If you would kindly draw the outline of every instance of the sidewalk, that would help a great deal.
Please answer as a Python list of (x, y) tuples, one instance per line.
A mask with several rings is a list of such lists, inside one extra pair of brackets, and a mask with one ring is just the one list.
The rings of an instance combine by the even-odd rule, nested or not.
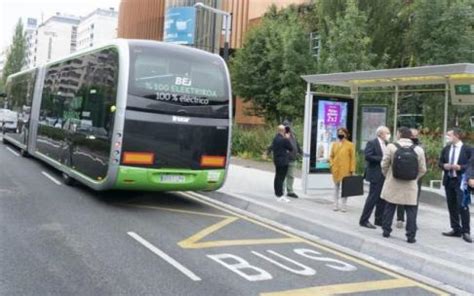
[(448, 212), (447, 208), (436, 202), (432, 204), (421, 202), (419, 207), (417, 243), (411, 244), (406, 243), (405, 229), (397, 229), (394, 224), (392, 236), (388, 239), (382, 237), (382, 231), (380, 227), (375, 230), (360, 227), (358, 222), (365, 200), (365, 196), (353, 197), (348, 199), (348, 213), (334, 212), (332, 208), (332, 190), (314, 191), (305, 196), (301, 191), (301, 179), (295, 179), (295, 185), (296, 193), (300, 195), (300, 199), (291, 199), (291, 203), (281, 203), (276, 201), (273, 192), (273, 179), (272, 164), (232, 159), (226, 184), (218, 193), (223, 193), (215, 197), (229, 204), (246, 210), (258, 215), (309, 233), (323, 239), (343, 246), (375, 258), (434, 279), (443, 283), (474, 293), (474, 244), (469, 244), (458, 238), (443, 237), (440, 232), (450, 230)]

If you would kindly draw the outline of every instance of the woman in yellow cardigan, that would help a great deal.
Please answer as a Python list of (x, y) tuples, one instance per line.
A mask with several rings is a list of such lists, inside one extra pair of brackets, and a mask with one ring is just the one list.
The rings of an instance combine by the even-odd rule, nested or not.
[(355, 149), (353, 144), (348, 139), (349, 135), (349, 131), (345, 128), (338, 128), (337, 133), (338, 141), (332, 144), (329, 161), (330, 163), (330, 168), (335, 185), (334, 202), (334, 211), (338, 211), (339, 209), (343, 212), (347, 212), (346, 206), (347, 198), (341, 198), (341, 208), (339, 208), (340, 187), (343, 178), (350, 175), (354, 174), (356, 168)]

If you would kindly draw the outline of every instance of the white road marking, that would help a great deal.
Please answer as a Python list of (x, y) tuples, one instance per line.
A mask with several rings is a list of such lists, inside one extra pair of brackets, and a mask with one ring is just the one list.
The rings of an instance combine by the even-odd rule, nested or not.
[(40, 172), (46, 177), (56, 184), (59, 185), (63, 184), (61, 182), (57, 180), (53, 177), (44, 171)]
[(191, 271), (185, 267), (165, 253), (156, 247), (136, 233), (134, 232), (128, 232), (126, 233), (144, 246), (151, 251), (173, 266), (184, 274), (192, 280), (195, 281), (201, 281), (201, 278), (200, 278)]
[(19, 157), (20, 155), (20, 154), (11, 148), (10, 147), (6, 147), (6, 149), (16, 156)]

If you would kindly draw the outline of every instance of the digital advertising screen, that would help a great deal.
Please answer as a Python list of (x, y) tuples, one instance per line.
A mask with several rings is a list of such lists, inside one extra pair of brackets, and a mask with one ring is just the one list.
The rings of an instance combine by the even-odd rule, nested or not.
[(337, 129), (341, 127), (347, 128), (352, 135), (353, 104), (353, 100), (349, 98), (316, 96), (313, 99), (312, 125), (311, 140), (310, 167), (310, 173), (323, 172), (329, 172), (329, 158), (332, 144), (337, 141)]
[(196, 9), (193, 7), (172, 7), (167, 10), (165, 17), (165, 24), (164, 41), (170, 43), (185, 45), (190, 45), (194, 44), (195, 31), (196, 13)]

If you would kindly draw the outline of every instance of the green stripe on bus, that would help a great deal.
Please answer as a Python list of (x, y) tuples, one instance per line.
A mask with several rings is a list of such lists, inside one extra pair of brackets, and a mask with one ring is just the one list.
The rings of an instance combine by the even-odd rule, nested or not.
[(124, 166), (120, 166), (114, 189), (129, 190), (162, 191), (211, 191), (220, 188), (224, 180), (225, 170), (221, 169), (215, 170), (198, 170), (176, 169), (156, 169)]

